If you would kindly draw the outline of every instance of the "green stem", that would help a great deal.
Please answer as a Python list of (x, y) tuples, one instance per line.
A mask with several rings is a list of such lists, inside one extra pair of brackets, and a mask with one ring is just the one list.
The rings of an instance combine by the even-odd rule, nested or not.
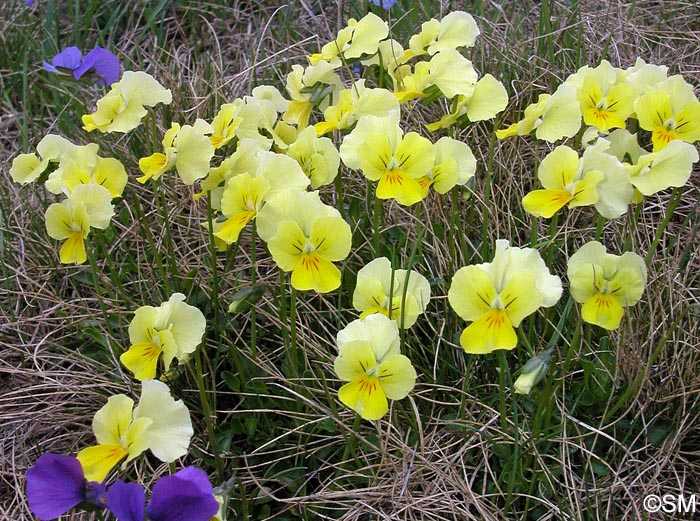
[[(89, 246), (85, 248), (91, 269), (92, 278), (96, 296), (101, 310), (104, 321), (111, 339), (113, 340), (117, 338), (111, 326), (111, 320), (108, 319), (108, 312), (103, 297), (106, 293), (99, 281), (98, 273), (102, 272), (98, 268), (93, 250)], [(113, 341), (108, 342), (113, 359), (118, 361), (119, 357), (116, 352)]]
[(513, 419), (513, 441), (514, 445), (510, 473), (508, 479), (505, 511), (508, 512), (510, 509), (520, 457), (519, 451), (520, 447), (518, 418), (517, 413), (517, 405), (514, 394), (511, 392), (511, 411), (507, 411), (505, 396), (506, 392), (506, 388), (512, 389), (512, 378), (508, 364), (503, 350), (499, 350), (498, 354), (500, 371), (499, 372), (500, 400), (500, 412), (502, 427), (504, 432), (509, 432), (508, 423), (507, 419), (512, 415)]
[(298, 364), (297, 341), (297, 290), (290, 284), (291, 288), (290, 295), (289, 322), (290, 334), (290, 348), (289, 352), (291, 369), (293, 378), (298, 378), (298, 369), (297, 364)]
[[(257, 279), (257, 230), (256, 221), (253, 219), (251, 234), (251, 286), (255, 286)], [(256, 307), (255, 305), (250, 308), (250, 337), (251, 355), (255, 360), (257, 352), (257, 319)]]
[(223, 462), (221, 458), (215, 433), (215, 427), (212, 418), (211, 406), (207, 394), (202, 367), (202, 348), (196, 350), (195, 359), (195, 376), (197, 383), (198, 391), (208, 437), (214, 457), (219, 482), (224, 481), (224, 469)]
[(380, 219), (383, 213), (383, 209), (382, 202), (379, 198), (375, 196), (374, 202), (373, 223), (373, 235), (372, 239), (373, 243), (374, 257), (376, 258), (380, 256), (380, 239), (381, 239), (379, 231), (380, 229)]
[(495, 134), (495, 130), (498, 125), (498, 118), (496, 118), (489, 140), (489, 147), (487, 160), (485, 186), (484, 187), (484, 202), (483, 217), (481, 239), (481, 249), (482, 258), (486, 258), (490, 242), (489, 231), (489, 217), (491, 209), (491, 190), (493, 167), (494, 155), (496, 139)]
[(655, 236), (647, 254), (646, 261), (646, 265), (649, 266), (658, 245), (676, 208), (680, 202), (683, 193), (682, 188), (675, 188), (673, 192), (667, 208), (667, 210), (663, 220), (656, 232)]

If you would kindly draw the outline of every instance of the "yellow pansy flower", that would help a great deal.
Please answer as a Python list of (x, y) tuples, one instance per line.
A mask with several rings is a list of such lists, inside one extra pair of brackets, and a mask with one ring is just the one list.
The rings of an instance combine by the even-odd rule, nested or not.
[(584, 245), (569, 259), (567, 273), (570, 283), (571, 294), (576, 301), (583, 304), (582, 311), (583, 320), (609, 330), (618, 329), (624, 312), (624, 307), (632, 306), (640, 300), (646, 284), (647, 272), (644, 260), (636, 253), (628, 252), (620, 256), (607, 253), (605, 247), (597, 241), (591, 241)]
[(156, 380), (143, 380), (142, 385), (142, 392), (139, 404), (134, 408), (134, 401), (126, 395), (118, 395), (110, 397), (107, 403), (95, 415), (92, 425), (98, 445), (85, 448), (78, 453), (77, 458), (81, 464), (87, 481), (102, 482), (113, 467), (125, 458), (128, 463), (146, 450), (150, 450), (161, 461), (170, 463), (185, 455), (193, 432), (189, 412), (182, 401), (173, 399), (166, 384)]
[(111, 218), (114, 214), (114, 208), (111, 203), (112, 197), (108, 189), (95, 183), (76, 186), (65, 201), (50, 205), (45, 214), (46, 228), (50, 237), (64, 242), (59, 252), (61, 263), (68, 264), (73, 263), (82, 265), (87, 259), (84, 241), (89, 234), (91, 228), (105, 229), (109, 225)]
[(634, 103), (634, 107), (640, 127), (651, 132), (654, 152), (658, 152), (674, 140), (680, 140), (690, 143), (700, 140), (700, 103), (694, 93), (693, 88), (680, 76), (672, 76), (643, 95)]
[(380, 314), (374, 314), (363, 319), (355, 320), (337, 334), (338, 355), (334, 362), (334, 369), (339, 379), (348, 382), (339, 389), (339, 398), (342, 403), (357, 412), (364, 420), (378, 420), (388, 412), (388, 399), (395, 400), (403, 399), (414, 388), (417, 375), (408, 358), (400, 353), (398, 328), (395, 322)]
[(209, 138), (206, 134), (210, 134), (212, 129), (205, 121), (199, 119), (197, 128), (189, 125), (181, 126), (175, 122), (165, 134), (162, 142), (164, 153), (155, 153), (139, 160), (139, 168), (144, 175), (136, 179), (142, 184), (152, 178), (157, 179), (164, 173), (172, 169), (176, 170), (179, 176), (185, 184), (192, 185), (196, 180), (206, 176), (209, 171), (210, 161), (214, 154), (214, 148)]
[(623, 70), (613, 67), (608, 61), (604, 60), (596, 68), (584, 66), (566, 80), (565, 84), (569, 85), (576, 89), (578, 99), (585, 124), (593, 126), (602, 132), (607, 132), (613, 128), (624, 128), (627, 118), (633, 113), (633, 104), (637, 96), (635, 89), (624, 80), (625, 74)]
[(552, 307), (559, 299), (563, 290), (560, 279), (550, 273), (537, 251), (531, 248), (510, 247), (507, 240), (497, 240), (493, 262), (463, 267), (454, 274), (448, 294), (448, 302), (460, 317), (472, 323), (461, 334), (460, 343), (468, 354), (486, 354), (498, 349), (513, 349), (518, 342), (515, 330), (524, 318), (535, 312), (540, 307)]
[(339, 152), (329, 138), (317, 137), (315, 128), (309, 127), (299, 133), (296, 138), (287, 148), (286, 155), (298, 163), (311, 182), (311, 187), (315, 189), (332, 183), (338, 173), (340, 162)]
[(152, 306), (143, 306), (137, 309), (129, 326), (130, 348), (120, 356), (120, 360), (134, 375), (137, 380), (155, 379), (158, 360), (162, 354), (164, 370), (168, 370), (173, 360), (177, 359), (179, 363), (185, 363), (201, 342), (206, 326), (205, 318), (199, 309), (186, 303), (184, 294), (174, 293), (169, 300), (157, 308)]
[(118, 132), (125, 133), (137, 127), (147, 112), (146, 107), (154, 107), (159, 103), (170, 104), (172, 100), (171, 91), (163, 87), (151, 76), (144, 72), (138, 71), (125, 71), (120, 81), (112, 84), (110, 91), (97, 102), (97, 111), (91, 114), (82, 116), (83, 128), (89, 132), (96, 130), (103, 132)]
[[(299, 164), (290, 157), (272, 152), (258, 152), (256, 171), (235, 175), (228, 179), (221, 197), (221, 212), (227, 218), (213, 235), (229, 244), (238, 240), (238, 236), (247, 223), (254, 219), (267, 200), (286, 190), (304, 190), (309, 186), (309, 181)], [(316, 135), (310, 127), (311, 134)]]
[(604, 173), (598, 170), (588, 170), (584, 172), (581, 167), (578, 154), (568, 146), (559, 146), (547, 155), (542, 161), (538, 169), (538, 178), (545, 189), (532, 191), (525, 196), (522, 201), (524, 209), (529, 213), (539, 217), (550, 218), (563, 207), (568, 205), (569, 208), (593, 205), (598, 201), (599, 197), (597, 186), (604, 177)]
[(407, 206), (417, 203), (425, 197), (426, 191), (420, 180), (428, 176), (434, 165), (435, 153), (431, 142), (414, 132), (410, 132), (404, 136), (398, 122), (398, 111), (382, 118), (370, 116), (363, 117), (352, 132), (344, 138), (340, 148), (340, 155), (345, 165), (352, 169), (359, 169), (370, 181), (378, 181), (376, 194), (379, 199), (396, 199), (398, 203)]
[(436, 122), (426, 125), (427, 130), (435, 131), (441, 128), (448, 128), (456, 123), (459, 118), (466, 115), (471, 122), (481, 121), (491, 119), (504, 110), (508, 102), (508, 96), (504, 86), (490, 74), (486, 74), (475, 83), (472, 95), (458, 95), (452, 105), (452, 111)]
[(375, 259), (359, 270), (355, 289), (353, 295), (353, 307), (361, 313), (360, 318), (365, 318), (371, 314), (380, 313), (396, 321), (400, 328), (408, 328), (415, 324), (419, 315), (425, 311), (430, 299), (430, 286), (426, 278), (414, 271), (408, 272), (402, 269), (392, 270), (391, 262), (385, 256)]
[(469, 14), (461, 11), (453, 11), (447, 15), (440, 21), (432, 19), (422, 24), (420, 33), (412, 36), (409, 40), (409, 47), (411, 56), (419, 56), (425, 54), (433, 55), (439, 52), (447, 50), (454, 50), (461, 47), (473, 47), (480, 32), (473, 17)]
[(541, 94), (537, 102), (526, 107), (523, 119), (502, 130), (496, 131), (496, 136), (500, 139), (516, 135), (526, 135), (534, 130), (536, 138), (550, 142), (554, 142), (560, 139), (574, 136), (579, 130), (581, 126), (581, 112), (580, 105), (576, 96), (576, 91), (570, 86), (563, 84), (552, 94)]
[(291, 285), (298, 290), (314, 290), (320, 293), (327, 293), (340, 287), (340, 270), (332, 263), (344, 260), (349, 253), (351, 245), (351, 228), (342, 218), (337, 210), (322, 203), (317, 192), (306, 192), (298, 190), (287, 190), (268, 200), (259, 212), (257, 218), (257, 227), (259, 235), (267, 244), (274, 261), (284, 272), (291, 272)]

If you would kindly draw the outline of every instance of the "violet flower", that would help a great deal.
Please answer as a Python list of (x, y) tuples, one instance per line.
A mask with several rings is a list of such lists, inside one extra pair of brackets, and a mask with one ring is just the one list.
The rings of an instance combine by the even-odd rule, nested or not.
[(78, 80), (88, 72), (93, 71), (98, 78), (100, 83), (110, 85), (119, 80), (120, 66), (118, 58), (111, 52), (99, 46), (97, 46), (83, 58), (82, 52), (76, 47), (72, 46), (65, 49), (60, 53), (53, 57), (50, 64), (43, 60), (44, 69), (49, 72), (61, 74), (72, 72), (73, 77)]
[(41, 456), (34, 465), (26, 472), (26, 484), (27, 498), (30, 510), (42, 521), (56, 519), (74, 507), (84, 502), (104, 508), (104, 486), (95, 482), (87, 482), (84, 476), (82, 467), (77, 458), (51, 453), (46, 453)]
[(389, 10), (395, 4), (396, 0), (369, 0), (370, 3), (374, 5), (378, 6), (384, 9), (385, 10)]
[(150, 521), (207, 521), (218, 512), (218, 503), (214, 497), (212, 486), (206, 473), (197, 467), (189, 466), (172, 475), (159, 479), (154, 486), (152, 496), (148, 506), (144, 508), (145, 492), (142, 486), (134, 483), (125, 483), (120, 480), (110, 487), (106, 494), (107, 506), (118, 521), (143, 521), (145, 513)]

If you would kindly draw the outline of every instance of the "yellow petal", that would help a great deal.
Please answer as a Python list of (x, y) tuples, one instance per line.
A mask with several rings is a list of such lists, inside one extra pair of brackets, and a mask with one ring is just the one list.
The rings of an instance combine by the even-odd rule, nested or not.
[(573, 199), (572, 194), (565, 190), (534, 190), (529, 193), (523, 198), (522, 203), (526, 212), (538, 217), (551, 218), (557, 212)]
[(158, 179), (167, 169), (167, 159), (165, 155), (161, 153), (155, 153), (150, 156), (139, 159), (139, 168), (145, 174), (136, 180), (142, 184), (152, 178)]
[(133, 400), (126, 395), (121, 394), (110, 397), (105, 405), (95, 414), (92, 425), (96, 438), (99, 444), (117, 444), (121, 443), (122, 438), (132, 420)]
[(78, 454), (77, 457), (83, 469), (84, 475), (86, 480), (100, 483), (104, 480), (111, 469), (128, 454), (127, 450), (119, 444), (103, 444), (82, 449)]
[(340, 217), (332, 217), (320, 217), (315, 220), (312, 225), (309, 241), (314, 247), (317, 254), (331, 261), (340, 261), (346, 258), (350, 251), (352, 239), (352, 233), (348, 224)]
[(395, 355), (390, 357), (378, 366), (377, 371), (379, 382), (387, 398), (394, 400), (402, 399), (408, 395), (414, 388), (417, 375), (409, 359), (403, 355)]
[(250, 222), (256, 215), (256, 210), (249, 210), (237, 214), (226, 220), (214, 234), (214, 236), (226, 242), (226, 244), (231, 244), (237, 241), (240, 233), (249, 221)]
[(584, 321), (599, 326), (608, 330), (613, 330), (619, 327), (624, 311), (622, 306), (613, 294), (606, 294), (596, 293), (593, 297), (586, 301), (582, 307), (582, 317)]
[(491, 309), (465, 329), (460, 337), (460, 343), (467, 353), (474, 354), (487, 354), (498, 349), (513, 349), (517, 344), (517, 336), (507, 315), (505, 310)]
[(380, 199), (396, 199), (398, 203), (407, 206), (412, 205), (422, 200), (425, 195), (425, 191), (419, 182), (402, 171), (398, 169), (386, 170), (379, 181), (376, 192), (376, 196)]
[(493, 282), (487, 273), (476, 266), (472, 265), (458, 269), (453, 278), (448, 293), (448, 300), (451, 306), (460, 317), (467, 321), (472, 321), (476, 320), (491, 309), (491, 304), (497, 295)]
[(298, 263), (292, 272), (291, 283), (294, 288), (303, 291), (312, 289), (320, 293), (326, 293), (335, 290), (340, 286), (341, 278), (341, 274), (338, 268), (328, 260), (324, 258), (314, 251), (307, 253), (301, 253)]
[(80, 232), (74, 232), (61, 246), (59, 254), (61, 263), (66, 264), (83, 264), (87, 259), (83, 234)]
[(388, 403), (384, 392), (377, 377), (372, 377), (365, 375), (341, 387), (339, 391), (339, 398), (342, 403), (355, 411), (365, 420), (377, 420), (384, 416), (388, 411)]
[(348, 382), (355, 380), (364, 376), (367, 372), (376, 366), (376, 358), (371, 346), (370, 342), (361, 339), (350, 341), (339, 346), (339, 353), (334, 362), (334, 369), (339, 379)]
[(120, 360), (125, 367), (134, 373), (134, 377), (138, 380), (151, 379), (155, 378), (158, 359), (163, 350), (151, 342), (145, 342), (132, 345), (128, 350), (120, 356)]

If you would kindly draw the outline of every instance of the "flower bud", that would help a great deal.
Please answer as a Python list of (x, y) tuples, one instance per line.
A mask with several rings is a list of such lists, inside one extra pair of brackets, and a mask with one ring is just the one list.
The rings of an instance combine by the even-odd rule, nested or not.
[(544, 378), (548, 370), (549, 362), (553, 349), (551, 348), (534, 357), (529, 360), (522, 369), (521, 373), (514, 383), (514, 389), (516, 394), (529, 394), (531, 389)]

